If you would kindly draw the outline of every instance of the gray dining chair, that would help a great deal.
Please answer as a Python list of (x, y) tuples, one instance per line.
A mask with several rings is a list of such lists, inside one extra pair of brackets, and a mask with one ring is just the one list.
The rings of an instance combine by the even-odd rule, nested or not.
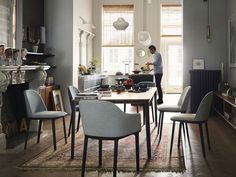
[(136, 157), (136, 170), (139, 171), (139, 133), (141, 130), (141, 117), (139, 113), (128, 114), (122, 111), (113, 103), (105, 101), (97, 100), (80, 100), (80, 109), (83, 128), (84, 134), (84, 145), (82, 165), (82, 169), (81, 176), (84, 177), (85, 175), (85, 168), (87, 152), (88, 138), (95, 139), (99, 140), (99, 166), (103, 165), (102, 164), (102, 140), (114, 140), (114, 148), (113, 177), (116, 177), (117, 173), (117, 165), (118, 147), (118, 143), (119, 139), (121, 139), (131, 135), (135, 135)]
[(56, 139), (55, 120), (61, 118), (62, 118), (63, 122), (63, 126), (65, 143), (67, 143), (66, 133), (65, 118), (64, 118), (67, 114), (66, 112), (60, 111), (48, 111), (39, 93), (34, 90), (29, 89), (24, 91), (24, 98), (26, 107), (27, 115), (27, 130), (26, 134), (24, 150), (25, 149), (27, 148), (28, 135), (29, 137), (30, 122), (33, 120), (39, 120), (38, 133), (37, 143), (39, 143), (40, 139), (41, 129), (42, 125), (42, 121), (47, 120), (51, 120), (52, 122), (52, 130), (53, 138), (54, 150), (58, 149), (57, 148), (56, 143)]
[[(74, 109), (73, 106), (74, 105), (73, 102), (74, 99), (77, 94), (80, 93), (78, 89), (74, 86), (68, 86), (68, 92), (69, 98), (71, 109), (71, 110)], [(79, 131), (80, 121), (80, 111), (78, 103), (75, 107), (75, 111), (78, 112), (78, 119), (76, 131), (77, 132)], [(71, 129), (72, 125), (72, 121), (70, 119), (69, 127), (68, 136), (70, 136)]]
[(201, 142), (203, 156), (205, 159), (205, 149), (203, 131), (202, 124), (205, 124), (207, 137), (209, 151), (211, 149), (209, 135), (208, 126), (207, 121), (210, 113), (212, 102), (213, 96), (213, 92), (210, 92), (206, 94), (200, 103), (197, 110), (196, 114), (184, 113), (174, 115), (171, 119), (173, 122), (171, 140), (170, 153), (170, 157), (172, 152), (174, 134), (175, 128), (175, 123), (178, 122), (179, 122), (179, 127), (178, 144), (178, 148), (180, 144), (181, 132), (181, 128), (183, 127), (184, 123), (188, 123), (197, 124), (199, 125), (199, 127)]
[[(190, 99), (191, 86), (186, 86), (188, 87), (185, 87), (177, 103), (178, 104), (173, 105), (165, 104), (157, 105), (157, 109), (158, 109), (160, 113), (159, 114), (158, 128), (157, 133), (159, 136), (159, 142), (161, 141), (163, 125), (164, 113), (167, 112), (175, 112), (184, 113), (188, 110), (187, 109)], [(188, 128), (186, 123), (185, 125), (187, 137), (189, 140)], [(155, 122), (155, 123), (157, 127), (157, 119)]]

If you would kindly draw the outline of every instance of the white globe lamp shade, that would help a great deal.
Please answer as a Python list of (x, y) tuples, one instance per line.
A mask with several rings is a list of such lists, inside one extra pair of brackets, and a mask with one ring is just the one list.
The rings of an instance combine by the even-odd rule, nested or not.
[(150, 32), (144, 31), (142, 31), (138, 33), (138, 40), (142, 45), (147, 46), (151, 44), (151, 37), (149, 33)]

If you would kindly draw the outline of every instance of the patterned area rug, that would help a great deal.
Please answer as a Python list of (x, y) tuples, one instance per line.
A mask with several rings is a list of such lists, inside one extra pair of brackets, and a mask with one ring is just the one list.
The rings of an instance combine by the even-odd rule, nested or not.
[[(158, 144), (157, 132), (157, 128), (155, 128), (153, 122), (151, 126), (152, 159), (148, 161), (147, 158), (145, 125), (140, 133), (140, 170), (143, 171), (148, 172), (152, 171), (157, 172), (163, 171), (168, 172), (181, 172), (185, 170), (184, 158), (183, 154), (182, 143), (179, 150), (177, 147), (177, 137), (175, 138), (173, 147), (172, 158), (169, 157), (170, 142), (171, 136), (171, 124), (164, 124), (163, 129), (162, 141)], [(52, 146), (39, 154), (32, 159), (24, 163), (20, 168), (29, 169), (37, 169), (41, 168), (48, 169), (81, 169), (82, 158), (83, 148), (83, 138), (82, 129), (80, 129), (79, 133), (76, 134), (75, 159), (73, 160), (70, 159), (70, 142), (65, 145), (63, 139), (58, 142), (58, 149), (55, 153)], [(88, 150), (86, 166), (86, 170), (95, 171), (95, 170), (102, 171), (112, 171), (113, 161), (114, 144), (113, 141), (103, 141), (103, 166), (98, 168), (98, 141), (89, 139), (88, 146)], [(136, 170), (135, 165), (135, 140), (134, 136), (130, 136), (126, 138), (119, 141), (118, 152), (118, 171), (131, 172)], [(176, 136), (179, 134), (175, 131)], [(176, 131), (179, 130), (176, 127)]]

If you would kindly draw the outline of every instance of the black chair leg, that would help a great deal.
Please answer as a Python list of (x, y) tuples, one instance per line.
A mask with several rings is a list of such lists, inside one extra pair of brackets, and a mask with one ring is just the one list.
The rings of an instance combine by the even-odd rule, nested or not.
[(146, 123), (146, 115), (144, 109), (145, 111), (145, 106), (143, 104), (143, 125), (147, 124)]
[(159, 114), (159, 118), (158, 125), (157, 136), (160, 132), (160, 128), (161, 122), (162, 112), (160, 110)]
[(185, 125), (184, 124), (186, 123), (184, 123), (182, 124), (183, 128), (183, 133), (185, 139), (186, 137), (185, 129)]
[(76, 129), (77, 133), (79, 131), (80, 121), (80, 116), (81, 116), (79, 111), (77, 126), (77, 131)]
[(187, 138), (189, 144), (190, 142), (189, 133), (188, 128), (188, 124), (186, 123), (188, 122), (184, 123), (186, 130)]
[(202, 123), (199, 123), (199, 128), (201, 141), (202, 151), (204, 159), (205, 157), (205, 151), (204, 138), (203, 134)]
[(136, 108), (136, 112), (139, 113), (139, 105), (137, 103)]
[(164, 116), (164, 112), (161, 112), (161, 119), (159, 125), (160, 123), (159, 137), (159, 143), (161, 140), (162, 136), (163, 122)]
[(103, 140), (99, 139), (99, 167), (103, 166), (102, 165), (102, 141)]
[(113, 177), (116, 177), (117, 175), (117, 163), (118, 149), (118, 139), (115, 139), (114, 142), (114, 160), (113, 164), (114, 162), (113, 169)]
[[(159, 118), (155, 117), (155, 127), (157, 127), (158, 126), (159, 128), (158, 122), (157, 124), (158, 120), (157, 119)], [(155, 104), (155, 106), (156, 106), (156, 105)], [(160, 113), (159, 112), (159, 114), (160, 114)]]
[(25, 151), (27, 147), (27, 143), (29, 134), (30, 125), (30, 121), (31, 120), (27, 119), (27, 130), (25, 138), (25, 143), (24, 147)]
[(68, 133), (68, 137), (69, 137), (71, 132), (72, 122), (71, 117), (70, 119), (69, 128)]
[(208, 144), (208, 148), (210, 151), (211, 148), (209, 135), (208, 126), (207, 122), (205, 122), (206, 131)]
[(179, 129), (178, 142), (178, 149), (180, 147), (180, 143), (181, 135), (181, 131), (183, 123), (181, 121), (179, 124)]
[(175, 129), (175, 121), (173, 121), (172, 130), (171, 140), (170, 153), (170, 157), (171, 157), (173, 145), (173, 141)]
[(126, 103), (124, 103), (124, 112), (126, 112)]
[(83, 155), (82, 166), (81, 177), (84, 177), (85, 175), (85, 167), (86, 163), (87, 151), (88, 138), (85, 134), (84, 140), (84, 144)]
[(57, 150), (56, 143), (56, 134), (55, 130), (56, 132), (55, 127), (55, 121), (56, 120), (52, 119), (52, 128), (53, 138), (54, 150), (56, 151)]
[(152, 117), (154, 123), (154, 114), (153, 103), (151, 101), (151, 105)]
[(139, 133), (136, 133), (135, 135), (135, 139), (136, 153), (136, 171), (140, 171), (140, 164), (139, 149)]
[(39, 120), (38, 132), (37, 143), (41, 142), (40, 141), (40, 137), (42, 124), (42, 120)]
[(65, 117), (62, 117), (63, 123), (63, 128), (64, 134), (65, 144), (67, 144), (67, 141), (66, 130)]

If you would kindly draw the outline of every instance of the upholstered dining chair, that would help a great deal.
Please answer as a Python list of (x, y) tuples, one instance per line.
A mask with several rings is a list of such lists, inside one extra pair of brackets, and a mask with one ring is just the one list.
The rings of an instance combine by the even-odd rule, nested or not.
[(29, 134), (30, 124), (31, 121), (34, 120), (39, 120), (38, 134), (37, 143), (39, 143), (40, 139), (41, 128), (42, 126), (42, 121), (47, 120), (51, 120), (52, 122), (52, 130), (53, 138), (54, 150), (58, 149), (57, 148), (56, 143), (56, 139), (55, 120), (61, 118), (62, 118), (63, 122), (63, 126), (65, 143), (67, 143), (66, 133), (65, 118), (64, 118), (67, 114), (66, 112), (60, 111), (48, 111), (39, 93), (34, 90), (29, 89), (24, 91), (24, 96), (27, 114), (27, 130), (26, 134), (24, 150), (25, 149), (27, 148), (27, 142)]
[(80, 100), (80, 109), (83, 128), (84, 134), (84, 145), (82, 165), (82, 172), (81, 176), (84, 177), (85, 175), (85, 168), (87, 152), (88, 138), (95, 139), (99, 139), (99, 166), (103, 165), (102, 164), (102, 140), (114, 140), (114, 152), (113, 173), (113, 177), (116, 177), (117, 165), (118, 147), (118, 143), (119, 139), (124, 138), (130, 135), (135, 135), (136, 157), (136, 170), (139, 171), (139, 133), (141, 130), (141, 117), (139, 113), (128, 114), (122, 111), (113, 103), (105, 101), (97, 100)]
[[(159, 135), (159, 142), (161, 141), (162, 133), (163, 126), (164, 112), (174, 112), (185, 113), (187, 110), (188, 105), (190, 98), (191, 86), (186, 86), (188, 87), (185, 87), (176, 105), (171, 105), (165, 104), (157, 105), (157, 109), (159, 110), (159, 118), (157, 134)], [(185, 124), (186, 128), (186, 130), (187, 138), (189, 139), (188, 129), (187, 124)], [(157, 119), (155, 122), (155, 123), (157, 127)]]
[[(78, 89), (74, 86), (68, 86), (68, 92), (69, 98), (71, 109), (72, 111), (73, 107), (73, 101), (75, 97), (78, 93), (80, 93)], [(79, 105), (76, 105), (75, 107), (75, 111), (78, 112), (78, 119), (76, 131), (78, 132), (79, 131), (80, 121), (80, 112)], [(68, 135), (69, 137), (70, 135), (72, 125), (72, 121), (70, 120)]]
[(174, 115), (171, 119), (173, 122), (171, 140), (170, 153), (170, 157), (172, 152), (174, 134), (175, 128), (175, 122), (179, 122), (179, 127), (178, 144), (178, 148), (180, 144), (181, 132), (181, 128), (183, 127), (184, 123), (188, 123), (197, 124), (199, 125), (199, 127), (201, 142), (203, 156), (205, 159), (205, 149), (203, 131), (202, 124), (205, 124), (207, 137), (209, 151), (211, 149), (209, 135), (208, 126), (207, 122), (211, 108), (212, 101), (213, 97), (213, 92), (210, 92), (206, 94), (200, 103), (198, 108), (196, 114), (184, 113)]

